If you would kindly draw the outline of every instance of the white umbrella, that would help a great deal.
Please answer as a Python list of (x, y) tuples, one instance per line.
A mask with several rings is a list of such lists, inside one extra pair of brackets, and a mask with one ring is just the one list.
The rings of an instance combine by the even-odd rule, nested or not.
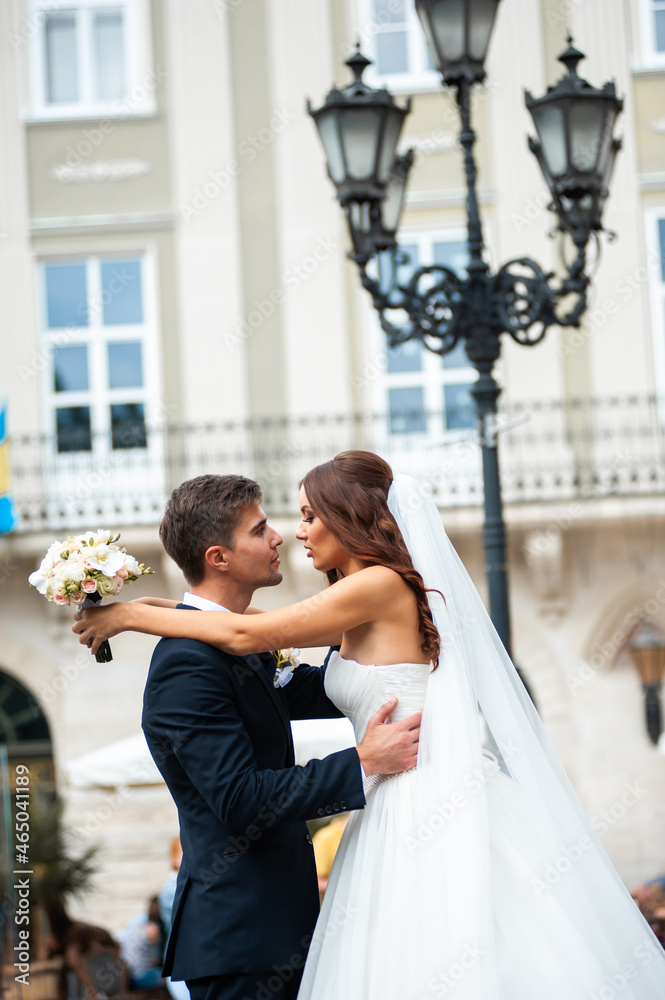
[[(150, 754), (143, 733), (139, 734), (111, 744), (77, 758), (64, 765), (68, 783), (75, 788), (144, 786), (162, 784), (163, 780)], [(355, 746), (355, 736), (350, 722), (346, 719), (323, 719), (319, 720), (299, 720), (291, 723), (295, 747), (297, 764), (305, 764), (311, 759), (324, 757), (331, 753)]]

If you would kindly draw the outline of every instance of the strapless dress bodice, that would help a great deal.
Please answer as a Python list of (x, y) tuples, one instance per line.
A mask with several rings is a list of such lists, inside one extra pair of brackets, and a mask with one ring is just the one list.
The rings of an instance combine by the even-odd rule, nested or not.
[(325, 687), (327, 695), (352, 723), (357, 743), (362, 740), (369, 721), (382, 705), (394, 696), (398, 698), (398, 704), (389, 721), (397, 722), (423, 710), (431, 664), (427, 663), (399, 663), (387, 665), (367, 665), (341, 656), (337, 651), (330, 656), (326, 672)]

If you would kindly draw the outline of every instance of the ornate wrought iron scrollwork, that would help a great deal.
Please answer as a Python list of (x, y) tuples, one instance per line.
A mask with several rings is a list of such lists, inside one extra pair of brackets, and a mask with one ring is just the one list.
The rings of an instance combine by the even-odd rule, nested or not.
[[(464, 278), (444, 265), (427, 265), (414, 271), (407, 284), (401, 285), (398, 279), (400, 268), (409, 263), (408, 257), (400, 250), (392, 251), (389, 283), (385, 287), (367, 272), (367, 261), (356, 258), (361, 274), (362, 284), (370, 293), (382, 327), (388, 336), (390, 348), (414, 339), (419, 340), (435, 353), (443, 355), (453, 350), (461, 338), (469, 348), (471, 337), (478, 338), (482, 329), (485, 337), (499, 338), (504, 332), (523, 346), (535, 346), (544, 338), (549, 327), (556, 325), (578, 325), (586, 308), (589, 279), (584, 272), (584, 251), (582, 247), (567, 274), (556, 286), (554, 272), (546, 272), (531, 258), (517, 258), (507, 262), (494, 275), (480, 268)], [(560, 315), (557, 310), (558, 303), (574, 295), (576, 300), (566, 313)]]

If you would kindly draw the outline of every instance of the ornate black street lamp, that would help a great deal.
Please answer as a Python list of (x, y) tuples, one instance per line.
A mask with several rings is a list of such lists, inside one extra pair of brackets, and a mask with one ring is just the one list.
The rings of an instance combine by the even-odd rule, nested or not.
[[(475, 134), (470, 123), (470, 91), (485, 78), (484, 63), (499, 0), (416, 0), (415, 5), (433, 58), (445, 85), (454, 89), (461, 120), (460, 144), (463, 151), (467, 185), (468, 268), (466, 277), (438, 263), (414, 269), (408, 281), (401, 280), (410, 259), (398, 248), (395, 237), (411, 156), (396, 156), (400, 131), (409, 106), (399, 107), (387, 90), (372, 90), (361, 78), (369, 62), (359, 51), (347, 62), (356, 78), (345, 90), (332, 89), (320, 110), (308, 109), (316, 123), (328, 160), (328, 171), (347, 216), (353, 248), (349, 256), (358, 264), (361, 282), (370, 294), (391, 347), (416, 339), (435, 354), (446, 355), (461, 341), (478, 377), (471, 391), (476, 404), (482, 452), (485, 514), (484, 545), (491, 617), (506, 647), (510, 651), (510, 626), (506, 565), (506, 536), (500, 489), (496, 425), (497, 403), (501, 389), (492, 374), (504, 333), (527, 347), (541, 342), (549, 326), (578, 326), (587, 304), (586, 248), (591, 235), (602, 229), (601, 218), (613, 162), (621, 143), (611, 133), (622, 104), (610, 82), (601, 91), (579, 77), (575, 68), (583, 55), (571, 45), (560, 58), (568, 73), (540, 99), (525, 95), (539, 137), (528, 141), (541, 166), (553, 198), (550, 209), (558, 215), (558, 228), (571, 236), (577, 252), (564, 277), (557, 282), (529, 257), (511, 260), (492, 275), (483, 255), (484, 243), (476, 193)], [(367, 267), (377, 257), (379, 265), (378, 278)], [(565, 312), (562, 302), (570, 298), (572, 302)]]
[(652, 743), (658, 744), (662, 729), (662, 712), (660, 694), (665, 668), (665, 638), (647, 622), (642, 622), (634, 634), (628, 645), (633, 661), (642, 682), (645, 699), (646, 728)]

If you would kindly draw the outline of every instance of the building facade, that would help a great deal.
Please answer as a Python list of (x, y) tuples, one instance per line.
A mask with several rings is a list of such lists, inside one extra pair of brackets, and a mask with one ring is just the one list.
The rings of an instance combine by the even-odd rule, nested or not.
[[(12, 0), (0, 6), (0, 136), (0, 273), (3, 358), (0, 395), (7, 403), (16, 527), (0, 539), (0, 714), (12, 761), (23, 755), (67, 798), (69, 823), (82, 843), (101, 842), (99, 885), (80, 911), (115, 930), (160, 887), (177, 818), (164, 788), (132, 775), (120, 786), (75, 787), (69, 768), (79, 757), (137, 734), (151, 641), (139, 635), (115, 639), (113, 665), (98, 666), (73, 642), (66, 615), (28, 590), (27, 577), (53, 538), (83, 528), (118, 527), (129, 550), (159, 571), (144, 586), (164, 596), (179, 596), (184, 581), (160, 553), (156, 526), (170, 487), (202, 471), (242, 471), (263, 483), (266, 511), (283, 533), (288, 573), (279, 591), (260, 595), (269, 608), (321, 587), (295, 542), (297, 480), (306, 469), (347, 447), (369, 447), (429, 483), (456, 546), (483, 594), (481, 465), (469, 390), (475, 374), (461, 349), (442, 359), (410, 345), (390, 351), (347, 254), (347, 236), (305, 100), (320, 104), (332, 84), (345, 85), (356, 39), (373, 62), (367, 81), (414, 100), (401, 145), (416, 151), (399, 239), (413, 260), (465, 268), (465, 178), (453, 100), (439, 89), (410, 0)], [(602, 237), (591, 303), (580, 330), (556, 329), (533, 351), (506, 341), (498, 371), (503, 390), (499, 434), (510, 556), (514, 652), (571, 779), (610, 856), (629, 886), (665, 870), (660, 828), (665, 817), (664, 757), (645, 735), (642, 690), (626, 644), (642, 619), (665, 632), (665, 4), (658, 0), (504, 0), (488, 54), (488, 83), (474, 95), (480, 202), (490, 263), (529, 255), (556, 272), (560, 253), (545, 183), (525, 141), (530, 128), (522, 90), (540, 94), (564, 72), (557, 59), (569, 30), (587, 57), (579, 72), (597, 86), (614, 77), (625, 102), (619, 130), (623, 138), (604, 220), (617, 241)]]

